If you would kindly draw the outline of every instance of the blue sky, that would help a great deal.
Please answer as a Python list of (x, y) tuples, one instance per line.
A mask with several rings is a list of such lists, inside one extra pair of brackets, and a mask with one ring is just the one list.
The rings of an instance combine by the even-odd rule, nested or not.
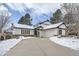
[(56, 10), (60, 8), (60, 4), (56, 3), (34, 3), (36, 4), (32, 3), (5, 3), (7, 4), (3, 4), (6, 9), (8, 9), (8, 10), (11, 14), (10, 20), (11, 18), (12, 22), (13, 23), (17, 23), (20, 18), (27, 13), (30, 13), (32, 20), (32, 24), (37, 24), (35, 23), (41, 22), (48, 19), (52, 16), (52, 12), (53, 14)]

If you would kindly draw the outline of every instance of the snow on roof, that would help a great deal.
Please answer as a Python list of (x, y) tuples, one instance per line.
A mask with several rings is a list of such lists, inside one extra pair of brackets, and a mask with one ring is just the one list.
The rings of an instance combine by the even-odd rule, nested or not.
[(62, 22), (54, 24), (44, 27), (44, 29), (56, 28), (60, 25), (64, 23)]
[[(19, 24), (13, 24), (15, 28), (23, 28), (34, 29), (35, 27), (29, 25)], [(62, 24), (63, 24), (63, 22), (59, 22), (61, 23), (58, 23), (46, 26), (42, 25), (38, 25), (41, 26), (45, 29), (56, 28)], [(36, 25), (36, 27), (37, 27), (37, 26)]]
[(29, 25), (19, 24), (14, 24), (13, 23), (14, 27), (19, 28), (23, 28), (34, 29), (34, 27)]

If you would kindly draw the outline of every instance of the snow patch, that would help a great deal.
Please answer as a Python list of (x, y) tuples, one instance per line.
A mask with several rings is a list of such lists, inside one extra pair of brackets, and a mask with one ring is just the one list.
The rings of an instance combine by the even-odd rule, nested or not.
[(56, 37), (50, 37), (49, 39), (54, 42), (60, 45), (70, 48), (75, 50), (79, 50), (79, 39), (75, 38), (63, 37), (60, 38)]
[(9, 40), (1, 41), (0, 42), (0, 56), (4, 55), (4, 54), (17, 44), (23, 39), (7, 39)]

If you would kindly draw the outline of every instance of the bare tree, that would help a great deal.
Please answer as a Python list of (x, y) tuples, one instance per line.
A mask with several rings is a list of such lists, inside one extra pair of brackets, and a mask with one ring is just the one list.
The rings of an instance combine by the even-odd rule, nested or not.
[(3, 32), (3, 28), (4, 28), (8, 25), (10, 16), (10, 13), (9, 12), (4, 10), (0, 10), (0, 32)]
[(62, 9), (64, 9), (65, 13), (64, 11), (65, 14), (64, 21), (68, 27), (67, 29), (69, 33), (70, 32), (77, 33), (78, 35), (79, 29), (78, 31), (79, 27), (79, 4), (77, 3), (63, 3), (62, 5)]

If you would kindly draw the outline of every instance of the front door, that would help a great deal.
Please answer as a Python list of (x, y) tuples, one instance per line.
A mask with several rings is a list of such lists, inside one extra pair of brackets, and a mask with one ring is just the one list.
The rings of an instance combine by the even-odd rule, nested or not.
[(34, 35), (37, 36), (37, 30), (35, 28), (34, 33)]
[(59, 29), (59, 35), (62, 35), (62, 31), (63, 30)]
[(39, 37), (40, 32), (38, 31), (40, 30), (35, 29), (34, 33), (36, 34), (33, 34), (37, 37)]
[(40, 34), (38, 30), (37, 35), (37, 37), (39, 37), (39, 33)]

